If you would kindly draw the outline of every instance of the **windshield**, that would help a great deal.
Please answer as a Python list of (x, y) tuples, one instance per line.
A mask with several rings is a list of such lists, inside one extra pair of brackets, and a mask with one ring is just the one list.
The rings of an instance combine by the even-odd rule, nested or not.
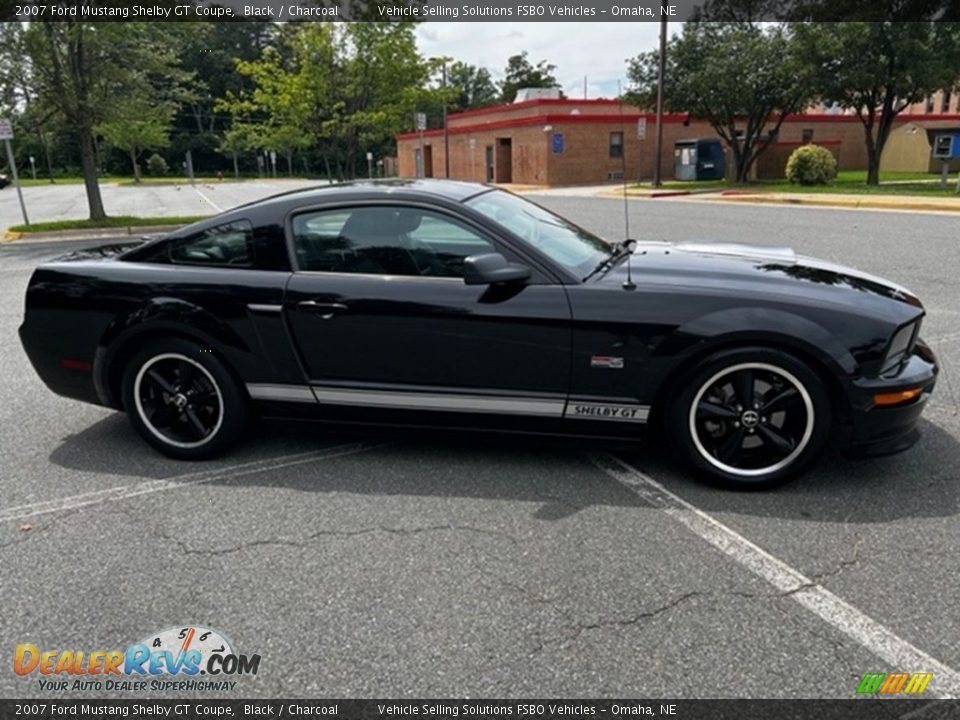
[(612, 248), (607, 242), (562, 218), (522, 198), (500, 190), (494, 190), (468, 200), (466, 204), (505, 227), (558, 263), (579, 277), (586, 275), (602, 260), (610, 255)]

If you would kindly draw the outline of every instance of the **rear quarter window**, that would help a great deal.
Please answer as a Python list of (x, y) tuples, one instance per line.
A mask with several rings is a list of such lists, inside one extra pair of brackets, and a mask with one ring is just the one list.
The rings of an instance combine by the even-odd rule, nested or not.
[(167, 254), (170, 262), (176, 264), (237, 267), (253, 267), (255, 258), (254, 253), (253, 230), (251, 223), (245, 220), (240, 220), (213, 227), (189, 236), (171, 241), (167, 244)]

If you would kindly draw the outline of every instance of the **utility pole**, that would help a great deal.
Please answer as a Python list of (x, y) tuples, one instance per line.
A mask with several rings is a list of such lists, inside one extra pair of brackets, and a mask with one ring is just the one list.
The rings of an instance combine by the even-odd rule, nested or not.
[(444, 58), (442, 69), (443, 87), (444, 91), (443, 98), (443, 130), (445, 169), (445, 178), (449, 179), (450, 175), (449, 144), (447, 121), (447, 117), (448, 113), (446, 96), (447, 82), (447, 60)]
[(667, 20), (664, 14), (667, 0), (661, 0), (661, 12), (659, 44), (659, 68), (657, 88), (656, 113), (657, 131), (655, 140), (653, 178), (652, 186), (657, 187), (662, 186), (661, 175), (661, 156), (663, 137), (663, 107), (664, 79), (666, 64), (666, 52)]

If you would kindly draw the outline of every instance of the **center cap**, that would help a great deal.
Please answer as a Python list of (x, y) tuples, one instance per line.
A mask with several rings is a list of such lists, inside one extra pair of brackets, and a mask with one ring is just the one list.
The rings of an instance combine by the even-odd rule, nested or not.
[(177, 408), (181, 410), (185, 408), (188, 403), (187, 397), (181, 393), (177, 393), (173, 398), (173, 402)]
[(741, 423), (746, 428), (754, 428), (759, 424), (760, 420), (759, 413), (754, 410), (747, 410), (741, 414)]

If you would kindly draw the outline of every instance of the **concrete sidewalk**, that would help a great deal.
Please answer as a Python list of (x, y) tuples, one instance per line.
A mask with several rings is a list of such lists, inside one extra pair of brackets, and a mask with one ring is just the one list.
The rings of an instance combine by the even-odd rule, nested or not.
[[(685, 190), (628, 188), (625, 193), (632, 198), (654, 199), (661, 198), (683, 198), (712, 202), (731, 202), (796, 205), (884, 210), (898, 210), (936, 212), (960, 212), (960, 193), (953, 197), (944, 197), (917, 195), (870, 195), (835, 193), (803, 193), (758, 191), (732, 188)], [(597, 189), (596, 196), (618, 198), (623, 196), (623, 188), (608, 187)]]

